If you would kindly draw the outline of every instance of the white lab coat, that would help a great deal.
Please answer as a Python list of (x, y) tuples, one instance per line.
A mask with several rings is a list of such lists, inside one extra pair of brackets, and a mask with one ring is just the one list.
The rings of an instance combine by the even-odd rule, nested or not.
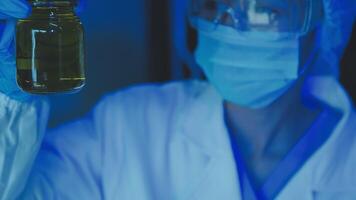
[[(241, 200), (238, 174), (223, 117), (222, 99), (208, 83), (197, 81), (187, 81), (166, 84), (135, 87), (105, 97), (86, 118), (65, 125), (47, 133), (22, 197), (24, 199), (99, 199), (124, 200)], [(356, 199), (356, 118), (350, 101), (345, 92), (333, 78), (325, 77), (315, 77), (309, 81), (311, 93), (330, 106), (343, 112), (343, 117), (330, 137), (291, 179), (278, 195), (277, 199), (309, 200), (314, 199)], [(11, 100), (4, 101), (3, 95), (1, 109), (11, 111), (1, 118), (1, 127), (8, 127), (8, 133), (20, 138), (27, 134), (26, 138), (37, 137), (36, 141), (40, 140), (42, 127), (38, 123), (45, 123), (45, 119), (39, 116), (46, 116), (45, 111), (41, 114), (19, 109), (22, 105)], [(25, 180), (26, 170), (14, 170), (12, 179), (6, 180), (1, 173), (1, 179), (9, 196), (17, 189), (10, 190), (16, 185)], [(15, 145), (2, 142), (0, 148), (7, 148), (8, 155), (14, 156), (29, 168), (34, 152), (24, 153), (20, 156), (15, 153), (11, 153), (11, 149), (22, 148)], [(14, 169), (22, 167), (6, 162), (1, 167), (7, 166)], [(3, 117), (11, 117), (15, 120), (7, 121)], [(18, 123), (22, 123), (23, 129), (9, 127), (22, 127)], [(39, 142), (33, 142), (34, 146)], [(24, 177), (18, 177), (20, 173)]]

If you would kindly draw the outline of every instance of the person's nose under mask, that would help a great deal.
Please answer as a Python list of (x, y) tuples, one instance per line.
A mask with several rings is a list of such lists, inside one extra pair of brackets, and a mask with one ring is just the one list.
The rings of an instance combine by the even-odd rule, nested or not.
[(197, 62), (203, 70), (211, 84), (215, 87), (225, 100), (229, 101), (238, 105), (251, 108), (261, 108), (269, 105), (277, 99), (289, 89), (298, 78), (299, 58), (299, 39), (296, 37), (284, 37), (281, 33), (251, 32), (239, 32), (229, 27), (220, 25), (213, 31), (209, 31), (198, 30), (198, 45), (195, 53), (195, 57)]

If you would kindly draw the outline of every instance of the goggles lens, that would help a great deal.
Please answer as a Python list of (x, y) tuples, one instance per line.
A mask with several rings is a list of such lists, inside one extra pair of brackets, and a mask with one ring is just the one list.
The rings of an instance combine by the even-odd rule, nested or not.
[[(190, 0), (189, 17), (193, 26), (198, 29), (205, 29), (205, 31), (214, 31), (219, 25), (223, 25), (232, 27), (238, 31), (266, 31), (288, 33), (299, 35), (303, 35), (310, 29), (313, 4), (312, 3), (313, 0)], [(211, 21), (211, 26), (200, 26), (201, 19)]]

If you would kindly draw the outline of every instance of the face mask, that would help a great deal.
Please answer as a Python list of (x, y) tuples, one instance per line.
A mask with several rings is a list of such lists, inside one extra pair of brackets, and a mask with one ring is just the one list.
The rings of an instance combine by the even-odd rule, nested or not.
[(299, 40), (295, 37), (291, 37), (285, 36), (280, 33), (248, 32), (238, 32), (232, 28), (219, 25), (214, 31), (206, 32), (198, 29), (198, 34), (199, 43), (195, 54), (196, 60), (203, 70), (211, 83), (218, 91), (224, 99), (239, 105), (251, 108), (259, 108), (264, 107), (272, 103), (288, 90), (298, 77), (299, 55)]

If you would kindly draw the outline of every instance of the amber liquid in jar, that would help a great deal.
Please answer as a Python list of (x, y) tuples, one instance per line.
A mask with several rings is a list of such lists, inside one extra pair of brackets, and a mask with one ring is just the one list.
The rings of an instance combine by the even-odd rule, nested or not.
[(81, 89), (85, 85), (84, 63), (83, 30), (82, 25), (79, 19), (74, 13), (73, 5), (69, 2), (61, 1), (57, 2), (53, 2), (33, 3), (32, 14), (26, 19), (22, 19), (18, 21), (16, 39), (17, 83), (26, 92), (38, 94), (54, 93), (71, 92), (75, 92)]

